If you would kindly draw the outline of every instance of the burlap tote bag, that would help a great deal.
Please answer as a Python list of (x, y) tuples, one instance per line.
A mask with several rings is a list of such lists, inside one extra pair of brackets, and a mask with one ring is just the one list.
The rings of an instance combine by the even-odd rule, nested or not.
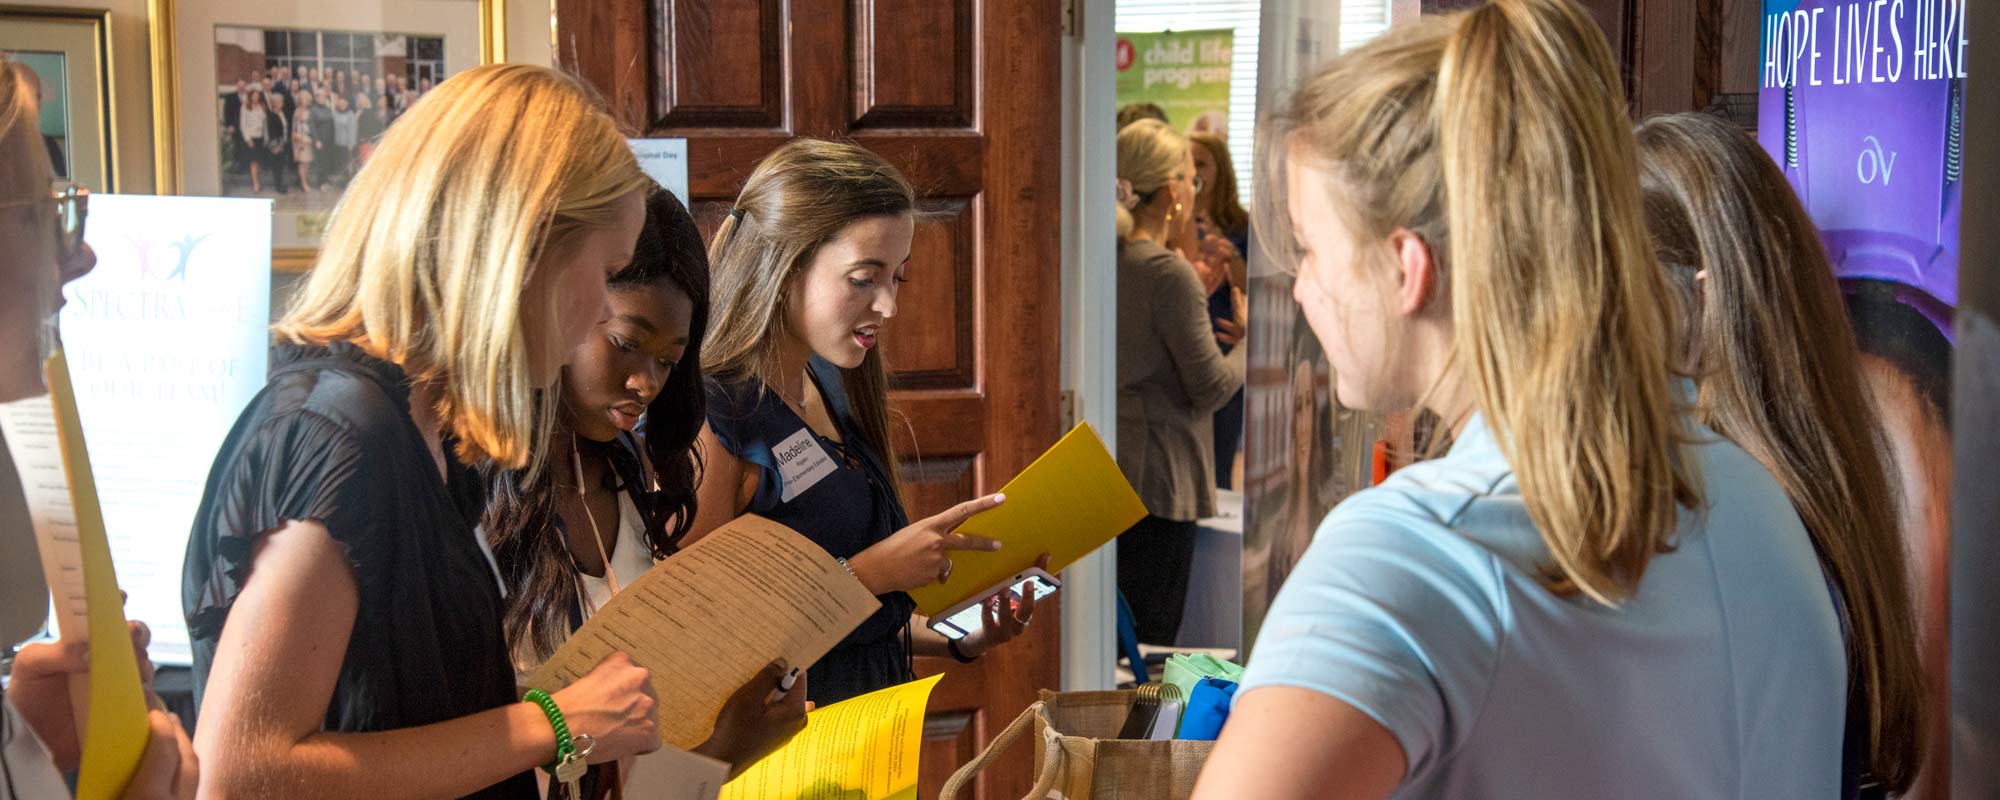
[(1134, 691), (1110, 691), (1055, 693), (1044, 690), (1038, 703), (1030, 706), (975, 759), (954, 773), (941, 792), (940, 800), (957, 800), (960, 791), (1031, 727), (1037, 748), (1036, 785), (1024, 800), (1185, 800), (1190, 797), (1198, 774), (1215, 743), (1206, 741), (1115, 740), (1136, 698)]

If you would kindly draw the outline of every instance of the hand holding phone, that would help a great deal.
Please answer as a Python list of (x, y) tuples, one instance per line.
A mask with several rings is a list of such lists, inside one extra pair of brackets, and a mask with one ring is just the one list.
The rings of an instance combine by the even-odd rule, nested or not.
[(996, 626), (1012, 628), (1002, 640), (1011, 639), (1029, 620), (1034, 602), (1056, 592), (1062, 584), (1041, 566), (1029, 568), (958, 604), (931, 618), (930, 628), (947, 638), (956, 641), (964, 641), (968, 637), (993, 630)]

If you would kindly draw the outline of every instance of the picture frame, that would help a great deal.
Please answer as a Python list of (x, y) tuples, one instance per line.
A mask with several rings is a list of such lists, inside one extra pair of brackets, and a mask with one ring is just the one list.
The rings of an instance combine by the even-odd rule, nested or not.
[(119, 192), (120, 174), (114, 137), (117, 132), (110, 10), (0, 4), (0, 49), (35, 74), (42, 97), (43, 134), (57, 179), (73, 181), (98, 191)]
[(372, 152), (373, 142), (426, 91), (464, 69), (505, 60), (504, 0), (361, 0), (344, 4), (308, 0), (149, 0), (156, 187), (160, 194), (267, 197), (274, 200), (272, 269), (299, 273), (312, 267), (326, 223), (346, 184)]

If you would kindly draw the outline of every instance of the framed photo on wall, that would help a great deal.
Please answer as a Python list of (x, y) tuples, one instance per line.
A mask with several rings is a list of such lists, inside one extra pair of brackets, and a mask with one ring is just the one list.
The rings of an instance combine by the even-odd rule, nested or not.
[(33, 77), (32, 84), (41, 96), (41, 134), (57, 179), (76, 182), (94, 190), (115, 192), (119, 189), (112, 138), (115, 130), (108, 11), (0, 5), (0, 52)]
[(367, 162), (382, 134), (438, 83), (467, 68), (504, 59), (503, 0), (371, 0), (345, 3), (278, 0), (151, 0), (156, 173), (160, 193), (267, 198), (274, 200), (273, 267), (296, 272), (310, 267), (329, 218), (350, 180)]

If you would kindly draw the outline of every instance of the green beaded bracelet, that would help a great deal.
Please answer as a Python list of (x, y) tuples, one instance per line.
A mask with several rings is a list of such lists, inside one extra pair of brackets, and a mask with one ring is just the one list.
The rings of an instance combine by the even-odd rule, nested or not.
[(563, 714), (549, 693), (540, 689), (529, 689), (523, 696), (523, 701), (533, 703), (540, 707), (547, 717), (554, 731), (557, 751), (555, 760), (542, 768), (552, 774), (574, 751), (574, 744)]

